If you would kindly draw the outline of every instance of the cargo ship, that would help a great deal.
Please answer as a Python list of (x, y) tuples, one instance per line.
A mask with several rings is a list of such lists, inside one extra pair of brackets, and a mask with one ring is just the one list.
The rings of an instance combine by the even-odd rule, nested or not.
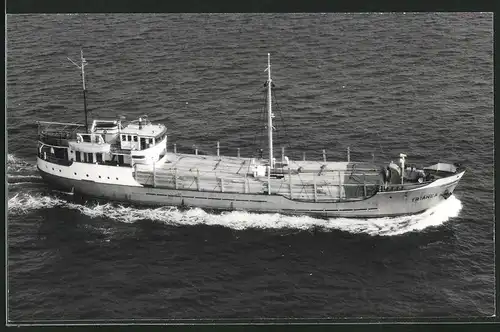
[(220, 155), (217, 143), (217, 154), (209, 155), (178, 153), (175, 146), (169, 150), (167, 128), (164, 124), (153, 123), (145, 116), (132, 121), (122, 119), (95, 119), (88, 125), (85, 77), (85, 68), (87, 64), (82, 51), (79, 64), (69, 60), (81, 70), (85, 119), (85, 124), (38, 121), (38, 136), (37, 167), (41, 175), (51, 187), (66, 191), (78, 197), (149, 206), (181, 206), (223, 211), (240, 211), (294, 215), (308, 215), (318, 217), (354, 217), (358, 218), (385, 217), (421, 213), (451, 196), (466, 171), (458, 164), (436, 162), (420, 169), (407, 165), (407, 154), (397, 153), (398, 163), (390, 162), (378, 166), (373, 163), (351, 161), (349, 155), (345, 161), (327, 161), (323, 153), (323, 160), (292, 160), (285, 155), (283, 148), (280, 157), (276, 155), (273, 145), (272, 79), (270, 57), (268, 53), (266, 90), (267, 122), (262, 124), (267, 128), (266, 153), (250, 157)]

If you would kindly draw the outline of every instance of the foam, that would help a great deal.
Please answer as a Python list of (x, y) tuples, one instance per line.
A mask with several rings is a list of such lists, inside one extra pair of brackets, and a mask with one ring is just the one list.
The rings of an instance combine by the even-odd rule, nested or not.
[(7, 158), (7, 162), (11, 163), (15, 163), (19, 161), (19, 159), (12, 154), (8, 154)]
[(7, 174), (7, 178), (10, 179), (42, 179), (41, 176), (37, 175), (31, 175), (15, 174)]
[(16, 172), (19, 171), (31, 171), (36, 170), (36, 165), (32, 164), (21, 159), (12, 154), (8, 154), (7, 159), (7, 170)]
[(39, 184), (39, 182), (26, 181), (22, 181), (10, 182), (9, 180), (8, 185), (9, 187), (26, 186), (31, 186), (35, 184)]
[(119, 222), (132, 223), (141, 220), (150, 220), (170, 225), (210, 225), (227, 227), (235, 230), (254, 229), (285, 229), (308, 230), (314, 229), (326, 232), (334, 230), (339, 230), (351, 233), (361, 233), (376, 236), (391, 236), (424, 229), (441, 225), (450, 219), (457, 216), (462, 208), (462, 203), (454, 196), (421, 214), (409, 216), (361, 219), (351, 218), (340, 218), (318, 219), (307, 216), (287, 216), (279, 214), (264, 214), (236, 211), (219, 214), (213, 214), (197, 208), (182, 211), (174, 207), (146, 208), (127, 207), (110, 203), (91, 205), (82, 205), (69, 202), (56, 197), (25, 193), (20, 193), (9, 199), (8, 204), (9, 214), (24, 214), (34, 210), (50, 208), (59, 206), (75, 210), (91, 218), (108, 218)]
[(414, 231), (420, 231), (429, 227), (435, 227), (443, 224), (451, 218), (457, 217), (462, 208), (462, 202), (453, 195), (433, 208), (432, 208), (420, 214), (396, 217), (390, 218), (352, 219), (341, 218), (331, 219), (328, 227), (338, 229), (352, 233), (365, 233), (371, 235), (389, 236), (398, 235)]
[(9, 214), (14, 214), (16, 215), (29, 213), (34, 210), (52, 208), (58, 206), (63, 206), (66, 202), (63, 200), (55, 197), (36, 194), (32, 195), (27, 193), (19, 193), (12, 197), (8, 201), (8, 210)]

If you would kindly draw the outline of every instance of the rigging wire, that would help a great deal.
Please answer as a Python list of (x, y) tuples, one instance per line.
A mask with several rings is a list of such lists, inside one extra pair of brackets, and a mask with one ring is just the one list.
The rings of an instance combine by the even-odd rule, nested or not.
[(276, 105), (276, 108), (279, 112), (280, 117), (284, 131), (285, 141), (286, 146), (287, 146), (289, 149), (291, 145), (290, 142), (291, 141), (289, 136), (288, 133), (287, 127), (282, 113), (283, 113), (281, 108), (279, 105), (276, 95), (275, 90), (272, 90), (272, 91)]
[[(258, 149), (257, 146), (257, 136), (259, 135), (259, 131), (258, 128), (255, 132), (253, 140), (253, 144), (254, 150), (252, 155), (254, 158), (256, 154)], [(265, 111), (265, 106), (262, 106), (260, 110), (258, 123), (260, 124), (264, 121)], [(259, 146), (263, 145), (262, 144), (262, 137), (259, 137)], [(264, 101), (263, 105), (265, 105), (265, 101), (268, 99), (266, 98), (268, 97), (264, 96)], [(264, 92), (262, 90), (262, 87), (259, 87), (260, 92)]]

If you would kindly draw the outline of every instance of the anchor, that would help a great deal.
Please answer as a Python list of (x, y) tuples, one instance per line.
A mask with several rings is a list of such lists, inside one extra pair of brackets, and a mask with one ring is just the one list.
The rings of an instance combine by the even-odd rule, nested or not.
[(447, 190), (442, 194), (440, 195), (442, 196), (446, 199), (447, 199), (453, 194), (451, 193)]

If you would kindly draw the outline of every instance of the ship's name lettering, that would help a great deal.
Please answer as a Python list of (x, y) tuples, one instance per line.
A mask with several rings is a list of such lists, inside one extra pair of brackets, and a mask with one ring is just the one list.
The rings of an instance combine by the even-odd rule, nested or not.
[(412, 199), (412, 202), (414, 202), (418, 201), (432, 198), (437, 196), (439, 194), (435, 193), (433, 194), (425, 195), (418, 197), (416, 197)]

